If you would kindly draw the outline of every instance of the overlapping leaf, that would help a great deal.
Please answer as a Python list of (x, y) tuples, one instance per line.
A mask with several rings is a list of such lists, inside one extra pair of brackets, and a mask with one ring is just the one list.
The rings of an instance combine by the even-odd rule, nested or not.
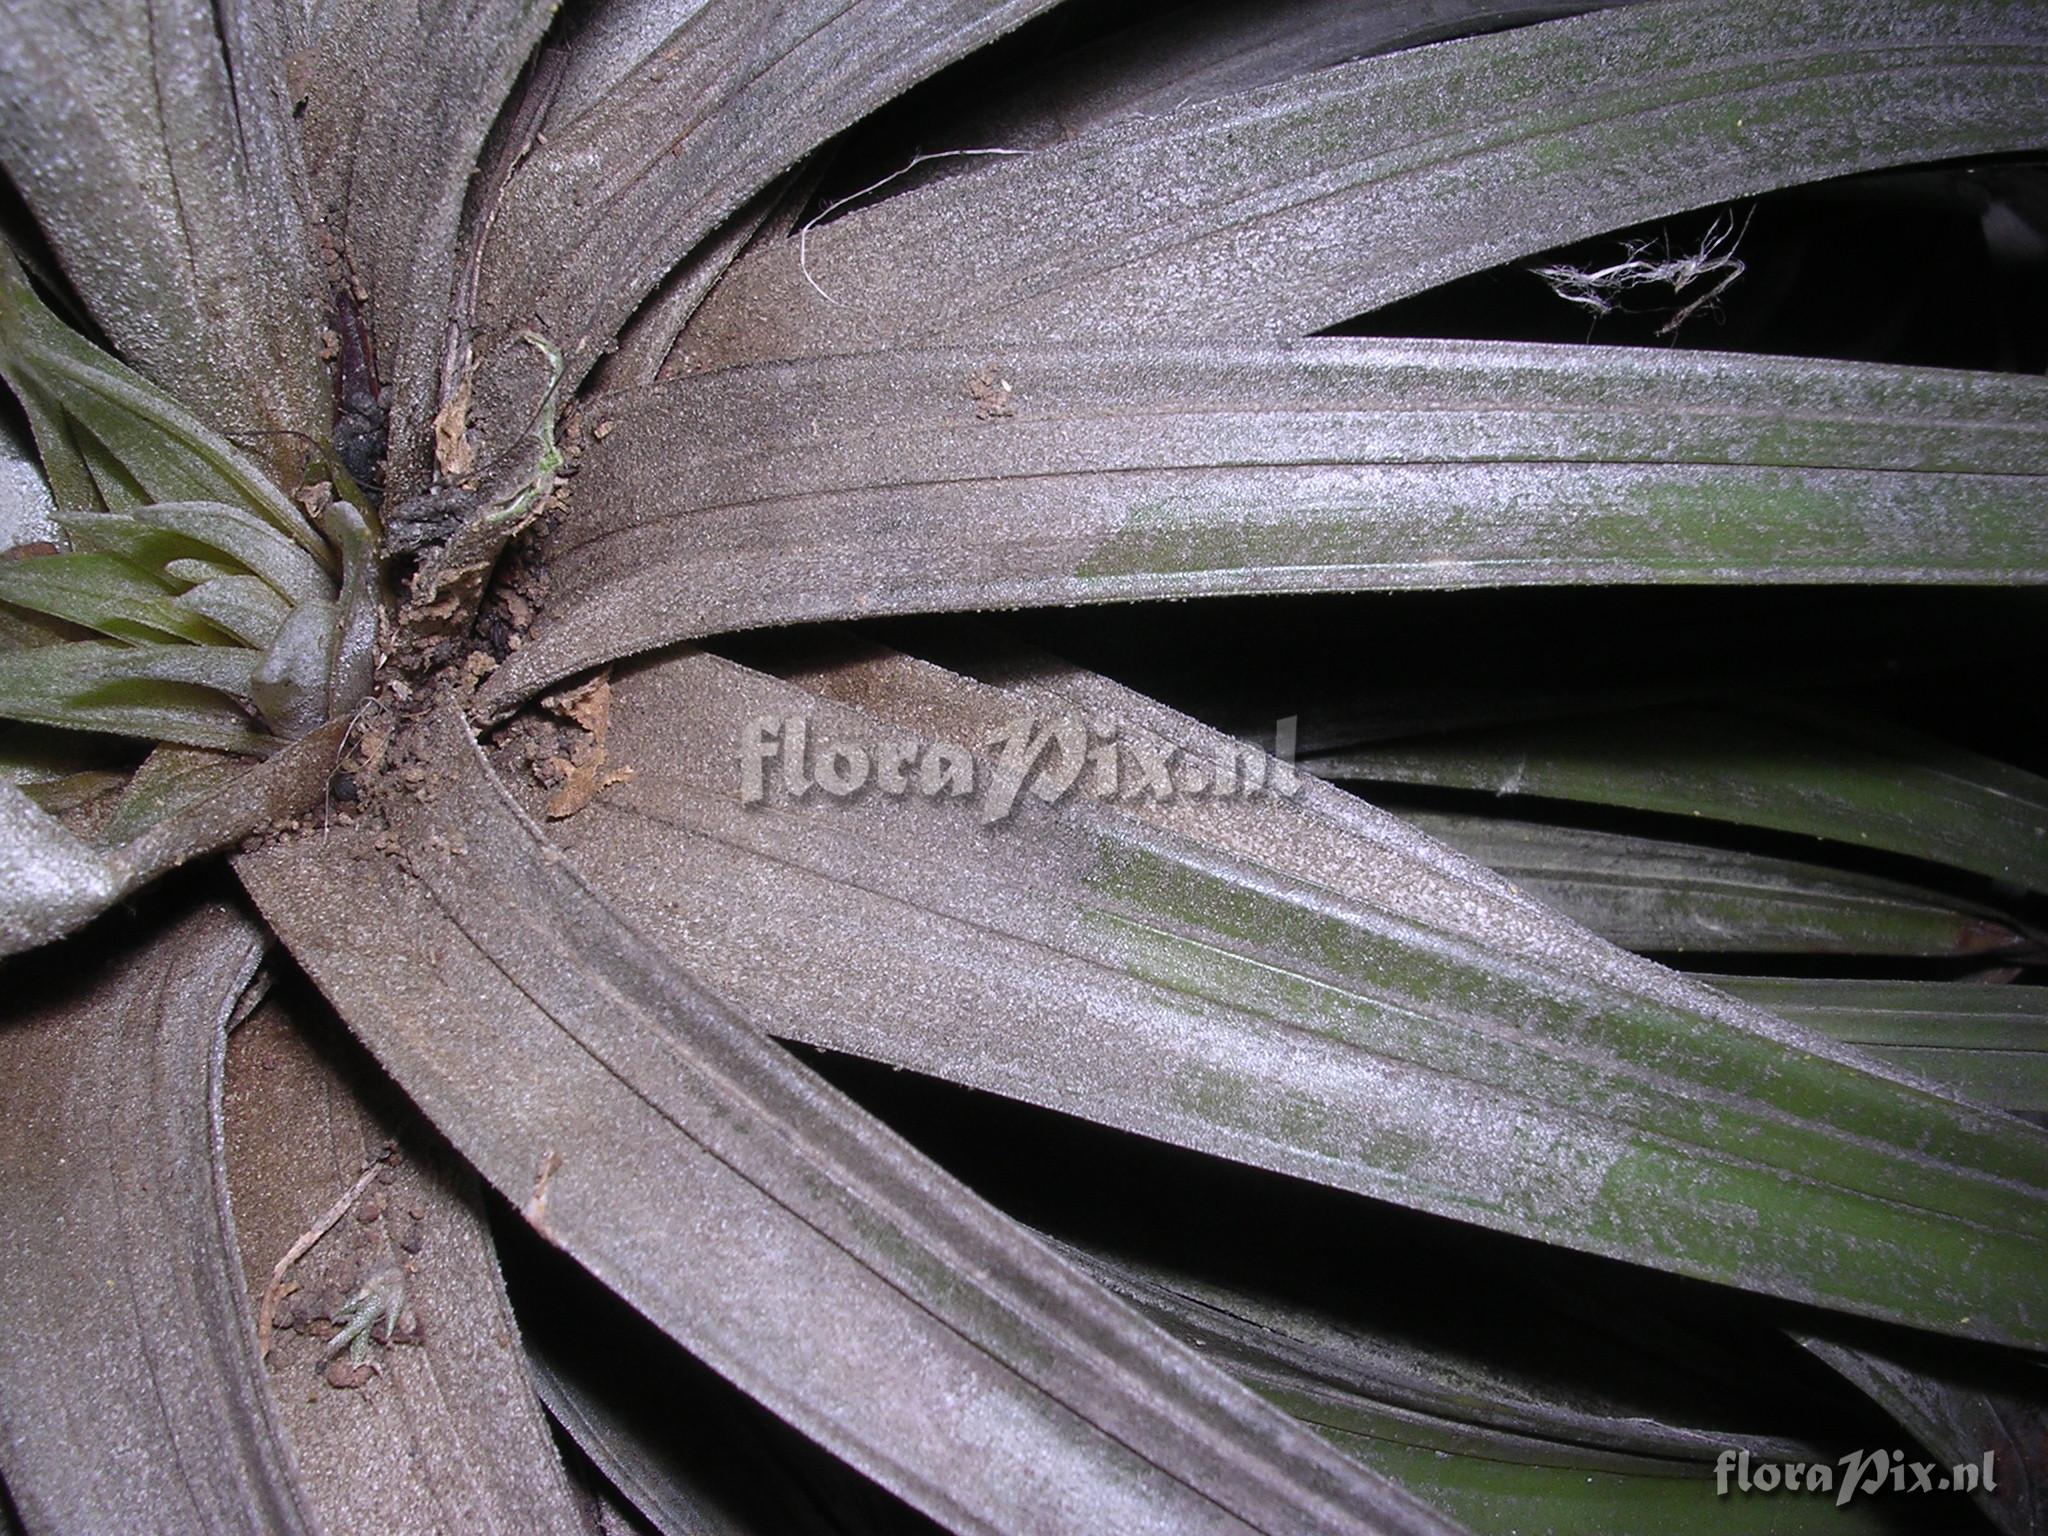
[(1812, 864), (1696, 844), (1484, 815), (1403, 811), (1404, 819), (1507, 877), (1535, 897), (1623, 947), (1641, 952), (1818, 953), (1926, 957), (2038, 952), (2039, 946), (2014, 920), (1992, 909), (1906, 884)]
[(394, 797), (394, 827), (408, 851), (401, 867), (358, 831), (277, 849), (239, 865), (267, 918), (412, 1099), (529, 1221), (687, 1347), (801, 1429), (955, 1529), (1446, 1531), (1441, 1520), (1352, 1466), (1151, 1329), (943, 1175), (697, 987), (618, 918), (503, 795), (456, 718), (429, 725), (430, 798)]
[[(39, 795), (0, 784), (9, 945), (51, 937), (156, 869), (318, 797), (341, 721), (245, 778), (214, 753), (270, 748), (236, 698), (288, 735), (347, 712), (367, 687), (379, 614), (366, 523), (340, 513), (347, 572), (269, 483), (211, 445), (252, 433), (285, 475), (329, 422), (315, 333), (334, 279), (357, 284), (396, 403), (400, 484), (487, 447), (539, 433), (526, 371), (559, 342), (570, 388), (625, 333), (609, 384), (737, 361), (754, 365), (585, 400), (589, 454), (545, 563), (554, 594), (484, 698), (498, 718), (558, 677), (678, 640), (821, 617), (1232, 593), (1585, 582), (2048, 582), (2039, 380), (1561, 349), (1297, 342), (1389, 299), (1600, 231), (1848, 171), (2048, 144), (2048, 26), (2018, 1), (1656, 4), (1325, 69), (1432, 19), (1385, 5), (1192, 8), (1174, 45), (994, 95), (1019, 142), (909, 192), (807, 219), (812, 149), (1051, 2), (611, 0), (573, 12), (537, 60), (545, 6), (482, 0), (460, 38), (386, 0), (193, 7), (135, 15), (32, 7), (0, 73), (0, 154), (113, 342), (192, 406), (174, 420), (53, 343), (18, 387), (78, 554), (0, 579), (13, 713), (165, 739), (92, 846), (49, 814), (108, 777), (27, 744)], [(408, 1091), (541, 1234), (801, 1430), (959, 1530), (1443, 1529), (1441, 1523), (1204, 1365), (792, 1063), (745, 1021), (1349, 1191), (1749, 1290), (1996, 1343), (2048, 1348), (2048, 1141), (1969, 1099), (2039, 1107), (2035, 1023), (2023, 990), (1727, 979), (1725, 995), (1614, 951), (1506, 882), (1320, 783), (1296, 801), (1081, 796), (985, 824), (971, 805), (807, 797), (742, 808), (732, 778), (746, 720), (808, 718), (822, 735), (986, 745), (1019, 719), (1118, 721), (1125, 749), (1215, 758), (1233, 745), (1092, 675), (996, 653), (973, 681), (889, 654), (763, 672), (687, 654), (618, 679), (603, 727), (522, 720), (488, 771), (453, 718), (425, 727), (375, 819), (244, 861), (265, 911)], [(51, 1434), (0, 1436), (1, 1467), (34, 1525), (68, 1502), (109, 1527), (143, 1516), (286, 1530), (305, 1515), (220, 1319), (226, 1233), (212, 1148), (106, 1147), (109, 1103), (191, 1139), (191, 1103), (112, 1073), (113, 1042), (193, 1081), (218, 1078), (218, 1032), (176, 1034), (135, 997), (206, 987), (151, 956), (123, 963), (69, 1123), (53, 1030), (24, 1028), (34, 1134), (128, 1181), (57, 1240), (200, 1313), (199, 1352), (150, 1341), (147, 1381), (204, 1377), (191, 1419), (120, 1380), (91, 1416), (176, 1442), (135, 1490), (54, 1461)], [(1353, 1454), (1489, 1526), (1718, 1528), (1746, 1512), (1696, 1503), (1706, 1431), (1343, 1349), (1274, 1309), (1125, 1268), (1125, 1294)], [(1903, 736), (1772, 719), (1683, 780), (1559, 751), (1547, 791), (1836, 837), (2043, 889), (2048, 798), (2035, 780)], [(2025, 956), (2031, 935), (1989, 907), (1748, 856), (1693, 857), (1583, 836), (1547, 888), (1632, 940)], [(517, 1384), (473, 1211), (456, 1200), (462, 1321), (414, 1380), (456, 1391), (459, 1425), (375, 1426), (433, 1466), (410, 1483), (333, 1490), (341, 1524), (561, 1522), (563, 1491), (484, 1464), (489, 1403), (507, 1404), (525, 1463), (554, 1466)], [(96, 1380), (130, 1371), (112, 1286), (23, 1358), (84, 1351)], [(1986, 1432), (1979, 1401), (1895, 1393), (1894, 1411), (1936, 1443)], [(530, 773), (582, 776), (551, 839), (506, 800)], [(18, 1334), (59, 1295), (43, 1270), (0, 1298)], [(199, 1216), (148, 1158), (214, 1168)], [(293, 190), (301, 162), (329, 268), (317, 279)], [(0, 1372), (0, 1414), (64, 1394)], [(254, 1415), (184, 1456), (219, 1404)], [(25, 1232), (64, 1196), (16, 1188)]]
[[(273, 4), (286, 49), (285, 74), (316, 225), (346, 261), (344, 280), (359, 288), (379, 377), (388, 389), (397, 459), (394, 476), (405, 490), (420, 489), (427, 471), (425, 426), (438, 407), (451, 316), (459, 314), (474, 280), (472, 249), (459, 241), (465, 204), (489, 132), (555, 9), (544, 0), (486, 0), (447, 14), (403, 0), (343, 0), (319, 5)], [(492, 209), (482, 205), (472, 216), (487, 219)]]
[[(1891, 1413), (1899, 1424), (1940, 1461), (1917, 1461), (1928, 1481), (1947, 1483), (1964, 1467), (1975, 1475), (1970, 1492), (2004, 1536), (2031, 1536), (2048, 1516), (2048, 1416), (2040, 1404), (2038, 1374), (2005, 1361), (1941, 1357), (1925, 1350), (1918, 1341), (1857, 1342), (1808, 1335), (1799, 1340)], [(1919, 1480), (1900, 1478), (1920, 1493)]]
[(1497, 31), (1607, 6), (1574, 0), (1445, 0), (1421, 7), (1404, 0), (1311, 0), (1282, 7), (1247, 8), (1220, 0), (1193, 0), (1173, 6), (1166, 23), (1138, 21), (1053, 54), (1025, 85), (969, 99), (961, 120), (923, 124), (927, 149), (950, 143), (1043, 147), (1128, 119), (1160, 116), (1192, 104), (1273, 84), (1354, 60), (1482, 31)]
[(2048, 1113), (2048, 989), (1952, 982), (1713, 976), (1707, 983), (1980, 1101), (2013, 1110)]
[[(272, 990), (229, 1040), (222, 1135), (224, 1178), (231, 1193), (247, 1293), (259, 1298), (259, 1328), (278, 1417), (300, 1453), (299, 1484), (326, 1531), (418, 1536), (457, 1530), (511, 1536), (578, 1531), (583, 1524), (525, 1371), (517, 1326), (507, 1306), (475, 1183), (344, 1039), (337, 1023), (295, 978)], [(374, 1341), (368, 1357), (376, 1376), (351, 1388), (322, 1381), (331, 1344), (319, 1335), (352, 1293), (397, 1269), (404, 1292), (394, 1345)], [(353, 1190), (345, 1212), (274, 1281), (275, 1266)]]
[[(1824, 1459), (1819, 1447), (1723, 1427), (1696, 1427), (1648, 1408), (1641, 1396), (1604, 1395), (1637, 1339), (1601, 1337), (1570, 1313), (1519, 1297), (1523, 1327), (1556, 1331), (1580, 1373), (1494, 1367), (1468, 1350), (1447, 1349), (1323, 1315), (1297, 1300), (1282, 1302), (1117, 1255), (1063, 1245), (1062, 1251), (1177, 1337), (1368, 1464), (1385, 1465), (1418, 1494), (1462, 1505), (1474, 1530), (1758, 1532), (1755, 1503), (1714, 1497), (1711, 1458), (1726, 1446), (1772, 1461)], [(722, 1536), (897, 1532), (905, 1525), (841, 1469), (836, 1474), (726, 1394), (642, 1321), (538, 1253), (519, 1267), (544, 1272), (521, 1307), (538, 1379), (551, 1409), (654, 1527), (670, 1536), (710, 1531)], [(1869, 1501), (1845, 1514), (1820, 1501), (1796, 1501), (1765, 1530), (1848, 1532), (1893, 1528)], [(1342, 1291), (1352, 1254), (1371, 1247), (1355, 1241), (1333, 1253), (1327, 1285)], [(629, 1377), (604, 1367), (623, 1356), (649, 1363)], [(1412, 1278), (1372, 1289), (1373, 1298), (1415, 1283)]]
[(12, 652), (0, 659), (0, 708), (8, 718), (56, 727), (102, 731), (191, 746), (256, 754), (275, 749), (276, 742), (230, 699), (247, 696), (261, 653), (246, 648), (222, 646), (132, 647), (106, 642), (80, 641)]
[(1909, 856), (2038, 890), (2048, 889), (2048, 780), (1875, 718), (1799, 705), (1760, 703), (1671, 707), (1428, 737), (1312, 756), (1305, 765), (1322, 776), (1343, 780), (1436, 785), (1601, 804), (1760, 827)]
[(1613, 582), (2040, 582), (2048, 577), (2048, 480), (2041, 476), (2048, 390), (2036, 379), (1604, 349), (1320, 340), (1285, 346), (1177, 346), (886, 353), (729, 370), (602, 397), (592, 408), (607, 433), (587, 451), (576, 498), (549, 553), (552, 589), (546, 618), (484, 694), (496, 710), (560, 675), (662, 643), (751, 626), (876, 613), (1269, 592)]
[[(1302, 1308), (1122, 1259), (1084, 1255), (1084, 1261), (1113, 1290), (1360, 1461), (1455, 1512), (1475, 1529), (1511, 1536), (1570, 1536), (1589, 1531), (1727, 1532), (1750, 1536), (1894, 1531), (1904, 1511), (1866, 1501), (1845, 1508), (1817, 1499), (1784, 1500), (1760, 1513), (1756, 1500), (1716, 1496), (1715, 1461), (1724, 1451), (1746, 1453), (1759, 1462), (1829, 1461), (1824, 1449), (1725, 1429), (1707, 1431), (1646, 1416), (1609, 1421), (1569, 1387), (1497, 1377), (1396, 1341), (1358, 1336)], [(1958, 1515), (1947, 1504), (1915, 1514)]]
[[(209, 776), (198, 785), (181, 790), (150, 774), (114, 811), (108, 846), (96, 846), (75, 835), (13, 782), (0, 782), (0, 957), (25, 951), (65, 935), (174, 867), (233, 845), (251, 833), (298, 813), (319, 798), (347, 723), (339, 721), (286, 748), (262, 765)], [(222, 751), (248, 750), (248, 743), (230, 740)], [(38, 657), (57, 654), (54, 647), (33, 653)]]
[[(596, 1464), (641, 1520), (665, 1536), (934, 1536), (940, 1528), (742, 1396), (566, 1259), (508, 1232), (505, 1237), (507, 1268), (536, 1387), (561, 1428)], [(640, 1366), (629, 1374), (610, 1367), (623, 1358)]]
[(1117, 127), (1021, 158), (1003, 160), (824, 225), (737, 270), (692, 320), (687, 346), (702, 365), (931, 341), (1109, 341), (1123, 337), (1285, 338), (1310, 333), (1443, 282), (1581, 238), (1772, 189), (1900, 163), (2037, 149), (2048, 142), (2048, 32), (2035, 8), (2016, 3), (1913, 5), (1812, 0), (1763, 10), (1736, 0), (1631, 7), (1362, 62)]
[(0, 160), (64, 263), (65, 273), (100, 327), (127, 360), (217, 432), (236, 437), (274, 467), (302, 463), (306, 441), (327, 436), (328, 395), (318, 347), (322, 312), (304, 213), (297, 191), (276, 34), (263, 26), (262, 6), (217, 7), (195, 0), (138, 7), (105, 0), (53, 0), (10, 7), (7, 46), (0, 53)]
[(606, 751), (634, 773), (563, 825), (560, 837), (587, 878), (690, 970), (774, 1030), (1331, 1185), (1641, 1263), (1951, 1331), (2022, 1340), (2038, 1329), (2046, 1140), (2018, 1124), (1882, 1077), (1861, 1058), (1614, 951), (1463, 860), (1327, 788), (1301, 802), (1166, 797), (1144, 789), (1038, 816), (1027, 784), (1014, 824), (982, 825), (982, 803), (897, 795), (783, 797), (780, 764), (803, 751), (783, 726), (754, 806), (741, 803), (749, 721), (807, 720), (814, 753), (834, 743), (985, 742), (1026, 719), (1114, 721), (1122, 741), (1170, 741), (1205, 762), (1245, 750), (1086, 674), (1052, 671), (997, 690), (892, 655), (804, 673), (799, 688), (701, 654), (638, 671), (614, 685)]
[(61, 956), (9, 980), (25, 990), (0, 1034), (6, 1062), (0, 1130), (9, 1176), (0, 1187), (0, 1214), (8, 1234), (0, 1319), (13, 1339), (0, 1370), (0, 1463), (9, 1496), (30, 1531), (198, 1530), (266, 1536), (315, 1530), (262, 1374), (217, 1152), (224, 1027), (262, 953), (262, 931), (230, 907), (190, 909), (160, 931), (109, 934), (107, 964), (84, 972)]
[(619, 333), (615, 351), (598, 362), (585, 387), (593, 393), (655, 382), (686, 370), (689, 359), (679, 351), (679, 338), (689, 319), (725, 272), (754, 244), (785, 238), (797, 225), (815, 187), (816, 173), (799, 171), (772, 186), (727, 220), (715, 233), (692, 250), (670, 273)]
[(299, 511), (223, 433), (193, 414), (179, 396), (153, 383), (73, 330), (45, 305), (11, 255), (0, 249), (0, 368), (26, 413), (61, 515), (109, 511), (124, 512), (153, 503), (226, 503), (259, 517), (271, 531), (325, 565), (332, 555)]
[(539, 328), (564, 350), (573, 388), (647, 294), (698, 243), (808, 152), (910, 86), (1049, 6), (1052, 0), (1003, 0), (994, 6), (951, 0), (800, 0), (765, 11), (748, 0), (620, 0), (601, 9), (572, 41), (572, 54), (541, 143), (513, 175), (482, 246), (475, 312), (480, 363), (526, 328)]
[[(0, 654), (0, 715), (43, 725), (139, 734), (161, 742), (227, 750), (265, 751), (354, 706), (368, 690), (381, 599), (370, 524), (355, 506), (335, 499), (324, 509), (324, 535), (234, 447), (154, 386), (65, 326), (40, 300), (11, 258), (0, 252), (0, 369), (28, 415), (72, 550), (13, 562), (0, 571), (0, 603), (59, 624), (48, 632), (11, 636)], [(66, 640), (82, 629), (117, 642)]]

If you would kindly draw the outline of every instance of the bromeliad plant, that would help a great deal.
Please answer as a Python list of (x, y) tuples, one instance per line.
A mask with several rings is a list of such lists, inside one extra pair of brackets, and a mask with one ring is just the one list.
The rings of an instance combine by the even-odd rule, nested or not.
[[(1563, 249), (1610, 233), (1675, 291), (1663, 328), (1687, 342), (1751, 282), (1729, 240), (1767, 237), (1755, 201), (1810, 184), (1934, 163), (2023, 266), (2048, 124), (2048, 24), (2028, 5), (1678, 0), (1614, 8), (1336, 3), (1109, 8), (1031, 0), (484, 2), (454, 25), (411, 4), (25, 4), (3, 22), (0, 153), (19, 198), (0, 272), (0, 365), (35, 448), (56, 538), (0, 564), (0, 935), (12, 953), (0, 1129), (0, 1477), (28, 1530), (584, 1530), (1209, 1532), (2040, 1529), (2047, 1520), (2048, 1148), (2039, 960), (2048, 788), (2033, 772), (1830, 699), (1906, 643), (1842, 594), (1947, 588), (1961, 658), (2048, 577), (2048, 387), (2023, 373), (1498, 340), (1372, 339), (1376, 313), (1503, 267), (1610, 281)], [(748, 723), (802, 719), (819, 739), (989, 745), (1025, 721), (1214, 762), (1258, 713), (1299, 714), (1313, 779), (1300, 796), (1028, 795), (1000, 826), (956, 798), (738, 795)], [(1108, 675), (1146, 670), (1175, 621), (1147, 608), (1095, 671), (1056, 656), (1098, 636), (1070, 614), (1018, 631), (902, 616), (1312, 593), (1324, 659), (1391, 603), (1436, 653), (1467, 589), (1537, 587), (1544, 632), (1579, 631), (1599, 665), (1537, 677), (1526, 625), (1418, 691), (1384, 677), (1180, 686), (1185, 714)], [(1970, 1489), (1821, 1499), (1719, 1497), (1716, 1473), (1862, 1450), (1994, 1471)], [(1826, 658), (1764, 694), (1735, 666), (1735, 589), (1796, 585)], [(1641, 587), (1710, 627), (1615, 655), (1612, 587)], [(1698, 211), (1711, 243), (1692, 264), (1639, 231)]]
[[(260, 758), (350, 712), (370, 694), (382, 604), (372, 514), (323, 483), (302, 509), (241, 452), (149, 382), (78, 335), (40, 301), (15, 258), (0, 252), (0, 369), (30, 423), (66, 548), (0, 564), (0, 598), (16, 615), (0, 665), (0, 716), (62, 731), (112, 733), (162, 743), (106, 830), (127, 851), (97, 858), (31, 811), (18, 787), (5, 788), (34, 854), (0, 912), (9, 950), (56, 937), (171, 864), (249, 830), (268, 801), (241, 793), (239, 811), (171, 826), (178, 814), (242, 777), (242, 759)], [(71, 775), (63, 746), (28, 738), (11, 764), (16, 775), (48, 796)], [(338, 468), (334, 475), (353, 497), (361, 494)]]
[[(367, 696), (374, 660), (362, 615), (376, 613), (372, 536), (362, 513), (345, 501), (320, 507), (325, 535), (239, 452), (154, 387), (71, 331), (38, 300), (11, 257), (0, 273), (0, 368), (28, 415), (70, 551), (12, 562), (0, 575), (0, 595), (9, 605), (104, 637), (19, 648), (6, 658), (4, 706), (10, 717), (58, 727), (116, 731), (188, 746), (251, 754), (300, 735)], [(124, 702), (123, 684), (182, 684), (241, 704), (235, 711), (166, 692), (154, 707)], [(341, 622), (336, 573), (346, 568), (350, 618)]]

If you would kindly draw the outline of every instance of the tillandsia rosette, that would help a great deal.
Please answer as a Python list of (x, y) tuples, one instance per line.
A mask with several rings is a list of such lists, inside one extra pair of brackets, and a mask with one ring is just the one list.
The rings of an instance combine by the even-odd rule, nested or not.
[(36, 504), (0, 566), (0, 1523), (36, 1535), (655, 1531), (730, 1536), (1864, 1535), (2048, 1531), (2048, 945), (2048, 384), (2048, 8), (2020, 0), (508, 0), (7, 0), (0, 38), (0, 495)]
[[(249, 456), (52, 312), (12, 253), (0, 251), (0, 371), (28, 419), (53, 503), (51, 518), (68, 547), (16, 548), (0, 566), (0, 717), (30, 727), (0, 738), (6, 776), (0, 787), (10, 824), (63, 848), (73, 840), (37, 813), (76, 789), (77, 732), (133, 739), (162, 748), (108, 823), (109, 859), (75, 849), (74, 864), (103, 871), (64, 905), (59, 927), (77, 922), (176, 859), (175, 844), (152, 848), (145, 871), (117, 852), (178, 811), (212, 795), (243, 768), (353, 710), (371, 691), (382, 608), (374, 513), (338, 466), (294, 501), (283, 494)], [(52, 936), (46, 884), (25, 866), (0, 919), (8, 946)]]

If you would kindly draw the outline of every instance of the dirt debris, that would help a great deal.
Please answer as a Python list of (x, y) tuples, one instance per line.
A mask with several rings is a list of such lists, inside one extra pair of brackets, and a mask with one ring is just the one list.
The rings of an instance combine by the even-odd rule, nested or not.
[(563, 819), (579, 813), (605, 788), (634, 779), (633, 768), (608, 768), (607, 739), (612, 698), (609, 668), (576, 687), (544, 697), (542, 708), (573, 726), (565, 751), (532, 761), (537, 779), (553, 791), (546, 808), (549, 819)]
[(474, 371), (472, 364), (433, 419), (436, 462), (442, 477), (449, 482), (459, 482), (471, 474), (476, 466), (476, 447), (468, 429)]
[(1016, 415), (1014, 403), (1015, 388), (999, 361), (993, 359), (980, 370), (968, 378), (965, 385), (965, 393), (975, 404), (977, 419), (986, 422)]

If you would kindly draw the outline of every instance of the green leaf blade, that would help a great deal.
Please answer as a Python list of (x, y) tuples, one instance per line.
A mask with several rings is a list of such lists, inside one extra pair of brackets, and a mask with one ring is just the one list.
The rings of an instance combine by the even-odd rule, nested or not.
[(1304, 766), (1333, 779), (1459, 787), (1722, 821), (1896, 853), (2038, 890), (2048, 889), (2048, 780), (1878, 719), (1766, 699), (1753, 704), (1678, 706), (1458, 733), (1313, 755)]
[(38, 724), (127, 735), (188, 746), (257, 755), (276, 750), (278, 740), (258, 728), (249, 712), (232, 701), (246, 697), (261, 654), (247, 648), (219, 646), (122, 646), (105, 642), (77, 641), (0, 653), (0, 716)]
[(2040, 947), (2016, 920), (1997, 910), (1907, 884), (1833, 868), (1700, 844), (1484, 815), (1403, 811), (1403, 819), (1494, 869), (1539, 899), (1627, 949), (1665, 954), (1845, 954), (1919, 958), (2032, 954)]
[(137, 644), (160, 644), (180, 641), (198, 645), (231, 644), (237, 637), (196, 610), (180, 605), (173, 586), (117, 557), (86, 553), (52, 555), (0, 564), (0, 600)]
[(0, 371), (26, 403), (46, 460), (62, 466), (66, 510), (92, 510), (78, 499), (76, 468), (81, 461), (93, 477), (97, 503), (117, 512), (152, 502), (226, 502), (250, 510), (324, 566), (333, 559), (325, 543), (294, 505), (233, 445), (162, 390), (73, 331), (42, 303), (11, 256), (0, 252)]

